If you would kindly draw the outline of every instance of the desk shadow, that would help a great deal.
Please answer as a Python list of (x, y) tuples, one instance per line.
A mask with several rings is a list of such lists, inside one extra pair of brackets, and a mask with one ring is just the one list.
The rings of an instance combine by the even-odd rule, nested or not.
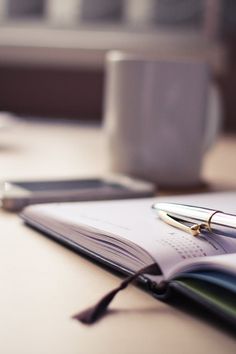
[[(192, 300), (186, 299), (188, 303), (182, 303), (183, 299), (181, 299), (182, 295), (180, 297), (178, 294), (178, 298), (172, 299), (171, 303), (166, 301), (164, 303), (169, 306), (164, 308), (152, 307), (148, 308), (118, 309), (108, 309), (105, 316), (117, 315), (122, 314), (135, 314), (150, 315), (150, 313), (156, 316), (160, 315), (171, 314), (171, 312), (173, 317), (172, 308), (178, 311), (180, 315), (188, 315), (194, 318), (199, 321), (204, 322), (231, 337), (235, 338), (236, 332), (236, 328), (232, 325), (223, 321), (218, 316), (207, 310)], [(102, 316), (101, 320), (104, 318)]]
[(228, 184), (220, 183), (211, 183), (207, 181), (202, 180), (198, 185), (191, 187), (176, 187), (169, 188), (171, 187), (166, 188), (162, 186), (158, 188), (158, 196), (170, 196), (177, 195), (175, 196), (182, 195), (194, 194), (209, 193), (224, 192), (231, 191), (235, 191), (236, 187), (235, 183), (226, 183)]
[(128, 314), (150, 314), (156, 315), (166, 313), (171, 313), (171, 309), (168, 309), (168, 307), (164, 308), (151, 307), (149, 308), (144, 308), (120, 309), (108, 309), (107, 312), (107, 316), (111, 315)]
[(187, 297), (183, 294), (177, 293), (174, 292), (170, 300), (164, 302), (168, 304), (168, 305), (176, 310), (180, 311), (180, 312), (195, 318), (199, 321), (203, 322), (232, 337), (235, 339), (236, 333), (236, 329), (235, 324), (228, 322), (219, 315), (210, 311), (210, 310), (204, 307), (194, 300)]

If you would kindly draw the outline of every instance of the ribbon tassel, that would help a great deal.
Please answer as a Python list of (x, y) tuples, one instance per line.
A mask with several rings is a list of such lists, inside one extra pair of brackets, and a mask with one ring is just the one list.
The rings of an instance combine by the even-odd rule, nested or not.
[(103, 297), (93, 306), (80, 312), (72, 317), (72, 318), (77, 320), (84, 324), (90, 325), (94, 323), (104, 316), (106, 312), (109, 305), (114, 298), (118, 292), (124, 289), (141, 275), (143, 274), (156, 275), (162, 275), (161, 269), (159, 267), (156, 263), (147, 266), (141, 269), (135, 273), (123, 280), (119, 286), (108, 293)]

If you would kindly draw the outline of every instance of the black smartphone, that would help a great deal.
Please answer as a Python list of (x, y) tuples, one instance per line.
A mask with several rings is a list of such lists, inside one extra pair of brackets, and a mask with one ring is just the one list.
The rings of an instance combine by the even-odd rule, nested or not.
[(82, 201), (131, 198), (146, 197), (153, 196), (155, 192), (155, 187), (152, 183), (131, 178), (124, 176), (107, 176), (109, 177), (89, 178), (82, 179), (60, 180), (30, 181), (9, 181), (3, 182), (1, 193), (1, 201), (3, 209), (14, 211), (18, 211), (30, 204), (57, 202)]

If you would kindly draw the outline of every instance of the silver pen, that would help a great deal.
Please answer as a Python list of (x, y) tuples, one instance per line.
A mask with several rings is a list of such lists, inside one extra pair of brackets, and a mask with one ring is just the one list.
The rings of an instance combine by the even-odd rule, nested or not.
[(176, 227), (193, 235), (194, 236), (198, 236), (202, 231), (206, 230), (215, 234), (229, 237), (236, 238), (236, 215), (225, 213), (221, 211), (201, 207), (179, 204), (175, 203), (159, 202), (161, 203), (155, 203), (152, 207), (158, 214), (161, 219), (172, 226)]

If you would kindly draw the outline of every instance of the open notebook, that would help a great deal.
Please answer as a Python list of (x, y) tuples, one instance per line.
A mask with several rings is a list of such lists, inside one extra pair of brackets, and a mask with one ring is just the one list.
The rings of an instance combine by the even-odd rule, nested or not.
[(181, 292), (202, 304), (232, 323), (236, 324), (236, 239), (211, 234), (206, 232), (198, 237), (194, 237), (162, 222), (151, 208), (153, 203), (159, 201), (167, 201), (212, 208), (226, 212), (236, 214), (236, 193), (214, 193), (173, 197), (127, 200), (91, 202), (47, 204), (36, 205), (25, 208), (21, 215), (26, 222), (49, 235), (100, 261), (125, 273), (130, 274), (156, 261), (163, 275), (153, 276), (145, 275), (140, 277), (140, 281), (147, 283), (150, 291), (158, 297), (164, 297), (172, 294), (171, 288)]

